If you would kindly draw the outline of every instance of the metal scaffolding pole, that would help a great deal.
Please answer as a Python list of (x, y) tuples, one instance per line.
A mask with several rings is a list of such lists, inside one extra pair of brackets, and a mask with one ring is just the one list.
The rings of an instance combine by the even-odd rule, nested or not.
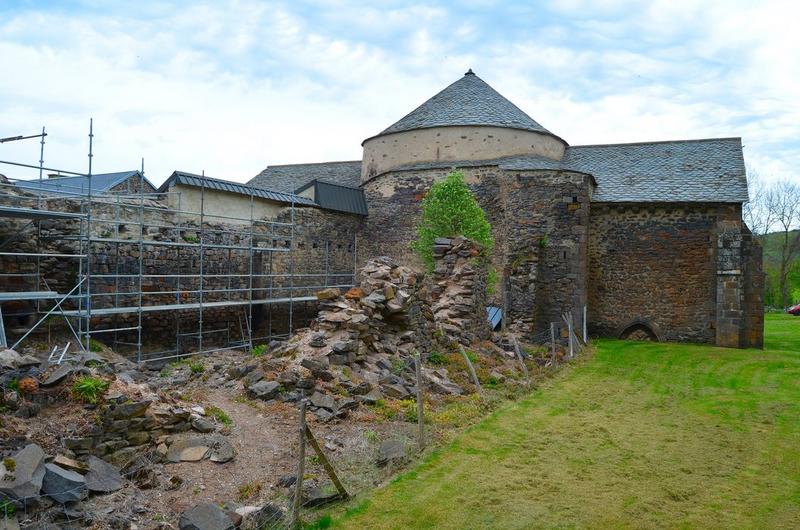
[(90, 117), (89, 132), (88, 174), (87, 172), (88, 183), (87, 220), (87, 237), (86, 260), (86, 290), (85, 294), (86, 296), (85, 351), (91, 351), (90, 345), (91, 337), (90, 331), (91, 327), (91, 314), (92, 310), (91, 289), (92, 231), (91, 219), (92, 215), (92, 170), (93, 148), (93, 120)]
[(143, 266), (144, 244), (144, 187), (145, 183), (144, 178), (144, 160), (142, 157), (141, 167), (139, 223), (140, 224), (139, 239), (138, 280), (137, 285), (138, 293), (137, 332), (137, 342), (136, 346), (137, 364), (141, 365), (142, 347), (142, 312), (143, 290)]

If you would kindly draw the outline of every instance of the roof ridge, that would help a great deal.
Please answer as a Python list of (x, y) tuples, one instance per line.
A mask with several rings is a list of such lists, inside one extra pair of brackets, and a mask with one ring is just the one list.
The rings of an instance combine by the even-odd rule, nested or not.
[(303, 166), (320, 165), (343, 164), (362, 163), (362, 160), (358, 160), (340, 161), (318, 162), (301, 163), (283, 164), (276, 164), (268, 165), (267, 168), (284, 167)]
[(656, 144), (689, 143), (708, 142), (726, 140), (738, 140), (741, 142), (742, 137), (710, 137), (706, 138), (691, 139), (677, 140), (664, 140), (652, 141), (630, 142), (607, 144), (593, 144), (571, 145), (566, 149), (593, 147), (615, 147), (632, 145), (652, 145)]
[(321, 179), (317, 178), (319, 179), (314, 179), (315, 181), (327, 184), (333, 186), (341, 187), (342, 188), (358, 190), (362, 190), (364, 189), (359, 186), (350, 186), (331, 181), (325, 179)]

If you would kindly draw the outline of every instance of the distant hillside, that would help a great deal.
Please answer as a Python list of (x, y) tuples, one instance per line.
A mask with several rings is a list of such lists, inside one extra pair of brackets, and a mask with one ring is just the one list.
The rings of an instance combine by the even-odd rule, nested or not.
[[(783, 233), (773, 232), (765, 236), (763, 240), (765, 264), (773, 264), (777, 266), (779, 264), (780, 256), (780, 246), (783, 239)], [(796, 236), (797, 232), (800, 232), (800, 230), (796, 230), (791, 232), (790, 233), (790, 237)]]
[[(783, 240), (783, 233), (770, 233), (765, 236), (762, 241), (764, 249), (764, 270), (767, 274), (765, 289), (765, 303), (767, 306), (779, 308), (783, 305), (780, 300), (778, 284), (778, 272), (780, 265), (780, 247)], [(796, 257), (791, 265), (788, 280), (790, 297), (789, 304), (796, 303), (800, 303), (800, 257)], [(790, 236), (797, 236), (798, 229), (790, 233)]]

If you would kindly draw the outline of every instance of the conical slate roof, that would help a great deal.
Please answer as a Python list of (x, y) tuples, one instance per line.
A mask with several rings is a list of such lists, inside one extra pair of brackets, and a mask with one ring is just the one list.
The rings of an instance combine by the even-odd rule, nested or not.
[(493, 126), (518, 129), (548, 134), (552, 134), (477, 76), (470, 69), (464, 76), (428, 100), (406, 116), (377, 135), (378, 136), (410, 130), (446, 126)]

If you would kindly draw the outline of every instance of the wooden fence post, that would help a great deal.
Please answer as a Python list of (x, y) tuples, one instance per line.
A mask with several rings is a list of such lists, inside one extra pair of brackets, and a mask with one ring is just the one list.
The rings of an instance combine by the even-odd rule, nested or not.
[(461, 344), (457, 345), (466, 363), (472, 379), (474, 384), (477, 388), (478, 392), (482, 392), (482, 388), (473, 365), (468, 356), (465, 350)]
[(301, 529), (301, 522), (299, 513), (301, 504), (303, 478), (305, 470), (305, 453), (306, 431), (306, 420), (305, 416), (306, 410), (306, 400), (302, 399), (300, 405), (299, 452), (297, 466), (297, 471), (292, 511), (292, 528), (297, 529)]
[(305, 428), (305, 432), (307, 440), (317, 455), (326, 472), (336, 488), (339, 495), (342, 500), (346, 500), (350, 497), (336, 474), (334, 469), (327, 457), (322, 450), (309, 427), (306, 423)]
[(415, 359), (416, 382), (417, 386), (417, 391), (416, 395), (417, 403), (418, 427), (418, 449), (420, 453), (424, 450), (425, 443), (424, 434), (424, 410), (422, 385), (421, 366), (421, 357), (419, 352), (416, 352)]
[(530, 388), (530, 378), (528, 370), (517, 339), (516, 337), (513, 338), (515, 351), (520, 362), (526, 379), (526, 386)]

